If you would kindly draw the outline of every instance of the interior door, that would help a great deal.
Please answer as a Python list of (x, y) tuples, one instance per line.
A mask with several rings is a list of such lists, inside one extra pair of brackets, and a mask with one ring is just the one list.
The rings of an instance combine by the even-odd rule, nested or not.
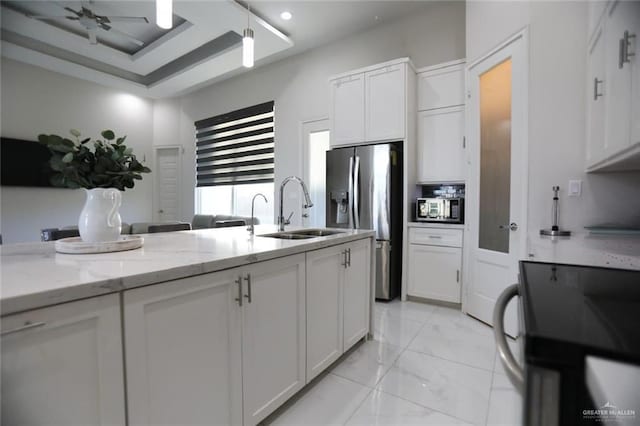
[(153, 172), (155, 176), (154, 221), (162, 221), (179, 220), (180, 216), (180, 163), (181, 147), (157, 147), (155, 153), (155, 168)]
[[(465, 274), (467, 295), (463, 310), (491, 325), (494, 305), (501, 292), (508, 286), (517, 282), (518, 262), (523, 257), (526, 250), (526, 225), (525, 221), (527, 197), (526, 118), (526, 78), (527, 72), (525, 34), (521, 33), (509, 42), (469, 67), (469, 121), (468, 134), (470, 141), (470, 177), (467, 198), (468, 205), (466, 221), (469, 236), (467, 265), (469, 272)], [(505, 319), (505, 326), (508, 334), (517, 335), (516, 311), (512, 303)]]

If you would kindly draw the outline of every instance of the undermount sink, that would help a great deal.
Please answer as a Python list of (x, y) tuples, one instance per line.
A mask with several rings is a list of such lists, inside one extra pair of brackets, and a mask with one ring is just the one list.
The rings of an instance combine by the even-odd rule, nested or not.
[(302, 230), (290, 231), (286, 231), (277, 233), (262, 235), (260, 236), (264, 237), (293, 240), (314, 238), (328, 236), (343, 233), (343, 231), (339, 231), (327, 229), (300, 229)]
[(339, 231), (327, 229), (301, 229), (303, 230), (290, 231), (289, 234), (300, 235), (311, 236), (316, 237), (333, 235), (343, 233), (343, 231)]

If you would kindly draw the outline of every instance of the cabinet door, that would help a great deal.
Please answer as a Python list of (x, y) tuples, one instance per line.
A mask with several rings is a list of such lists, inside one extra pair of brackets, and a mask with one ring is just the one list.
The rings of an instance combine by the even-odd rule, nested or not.
[(464, 107), (455, 107), (419, 113), (418, 130), (418, 182), (448, 182), (461, 181), (465, 180), (464, 151), (463, 145), (464, 139)]
[(365, 123), (365, 137), (367, 141), (374, 141), (396, 139), (403, 139), (405, 135), (405, 107), (406, 99), (405, 94), (406, 90), (405, 78), (406, 64), (398, 64), (365, 73), (366, 82), (365, 86), (366, 90), (365, 103), (366, 118)]
[(603, 94), (605, 77), (604, 38), (602, 25), (600, 26), (595, 35), (589, 51), (588, 59), (587, 98), (587, 112), (588, 116), (587, 125), (587, 167), (604, 159), (605, 151), (604, 133), (605, 117), (605, 99)]
[(306, 338), (305, 295), (305, 255), (301, 254), (256, 264), (245, 270), (245, 292), (251, 295), (250, 302), (247, 298), (243, 307), (242, 365), (243, 369), (244, 425), (255, 425), (268, 415), (305, 385)]
[(461, 299), (461, 268), (462, 248), (409, 244), (409, 278), (408, 295), (456, 303), (460, 303)]
[(1, 360), (2, 412), (2, 425), (121, 425), (125, 424), (124, 394), (119, 296), (113, 294), (31, 311), (2, 318)]
[(242, 424), (241, 334), (240, 309), (236, 300), (238, 296), (238, 269), (222, 272), (202, 275), (127, 291), (124, 294), (124, 307), (129, 425), (178, 424), (182, 425), (211, 424)]
[(465, 101), (464, 96), (464, 65), (460, 64), (431, 71), (420, 73), (418, 77), (418, 110), (422, 111), (453, 106), (464, 105)]
[(310, 381), (337, 359), (343, 352), (343, 314), (342, 283), (346, 266), (346, 250), (344, 245), (342, 245), (306, 253), (306, 312), (307, 327), (306, 340), (307, 344), (306, 355), (306, 382)]
[(348, 264), (345, 272), (343, 290), (343, 301), (344, 323), (343, 321), (344, 350), (346, 351), (369, 332), (370, 285), (370, 265), (371, 248), (369, 238), (352, 243), (347, 246), (348, 250)]
[(606, 77), (604, 94), (606, 107), (605, 142), (605, 158), (614, 155), (628, 147), (630, 143), (631, 101), (631, 66), (627, 63), (620, 68), (619, 63), (621, 53), (620, 42), (624, 35), (625, 30), (631, 29), (635, 18), (634, 13), (638, 13), (637, 2), (618, 1), (612, 4), (608, 18), (605, 23), (604, 39), (605, 43), (605, 57)]
[(363, 142), (365, 139), (365, 98), (364, 91), (365, 85), (364, 74), (361, 73), (331, 81), (332, 101), (332, 119), (331, 146), (349, 145), (354, 143)]

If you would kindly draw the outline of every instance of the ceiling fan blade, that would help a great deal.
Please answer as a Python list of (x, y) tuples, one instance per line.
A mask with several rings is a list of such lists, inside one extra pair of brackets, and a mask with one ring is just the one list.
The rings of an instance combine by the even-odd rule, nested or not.
[(130, 41), (135, 44), (139, 46), (144, 46), (145, 42), (142, 41), (137, 39), (131, 35), (124, 32), (113, 27), (109, 26), (105, 24), (101, 24), (100, 27), (101, 28), (114, 34), (120, 35), (127, 38)]
[(145, 17), (140, 17), (120, 16), (101, 16), (101, 18), (106, 19), (106, 22), (121, 22), (142, 23), (149, 23), (149, 20)]
[(42, 20), (61, 20), (65, 19), (72, 20), (76, 20), (80, 19), (78, 17), (64, 16), (56, 16), (36, 15), (28, 15), (26, 16), (33, 19)]
[(69, 7), (64, 7), (64, 9), (72, 13), (73, 13), (78, 16), (82, 16), (82, 13), (78, 11), (76, 11), (73, 9)]
[(88, 37), (90, 44), (95, 45), (97, 45), (98, 44), (97, 37), (95, 29), (89, 29), (88, 32)]

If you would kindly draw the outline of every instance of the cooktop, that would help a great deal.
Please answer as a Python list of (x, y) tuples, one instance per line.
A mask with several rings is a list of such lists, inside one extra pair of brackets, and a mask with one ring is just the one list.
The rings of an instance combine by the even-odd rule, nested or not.
[(520, 265), (520, 289), (525, 335), (525, 355), (527, 362), (555, 364), (591, 354), (640, 364), (640, 271), (587, 266), (522, 261)]

